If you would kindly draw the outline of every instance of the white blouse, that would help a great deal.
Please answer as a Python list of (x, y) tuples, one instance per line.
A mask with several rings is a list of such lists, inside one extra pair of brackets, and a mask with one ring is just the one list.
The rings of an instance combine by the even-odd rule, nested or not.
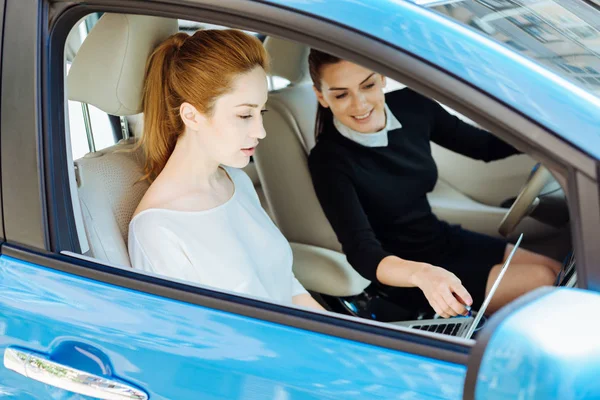
[(225, 167), (234, 184), (234, 193), (228, 201), (212, 209), (201, 211), (181, 211), (162, 209), (148, 209), (136, 215), (130, 223), (128, 244), (131, 263), (134, 268), (178, 279), (229, 291), (269, 299), (276, 302), (291, 303), (292, 297), (307, 292), (294, 276), (292, 270), (293, 255), (290, 245), (263, 209), (251, 180), (242, 170)]

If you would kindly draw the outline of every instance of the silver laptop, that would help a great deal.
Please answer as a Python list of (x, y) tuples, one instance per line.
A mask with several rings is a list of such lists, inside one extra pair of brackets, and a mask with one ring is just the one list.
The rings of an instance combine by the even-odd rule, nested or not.
[(523, 234), (521, 234), (518, 239), (513, 249), (507, 258), (496, 280), (489, 293), (478, 312), (474, 313), (476, 317), (459, 317), (444, 319), (428, 319), (396, 322), (392, 324), (408, 327), (425, 331), (440, 333), (468, 339), (472, 336), (475, 330), (479, 324), (495, 292), (523, 238)]

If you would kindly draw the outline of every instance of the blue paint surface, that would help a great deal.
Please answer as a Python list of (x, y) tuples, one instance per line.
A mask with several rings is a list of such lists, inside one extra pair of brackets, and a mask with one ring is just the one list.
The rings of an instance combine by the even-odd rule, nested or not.
[(476, 398), (489, 400), (512, 399), (532, 400), (537, 399), (551, 399), (590, 400), (600, 398), (600, 323), (595, 315), (600, 307), (600, 294), (588, 291), (561, 288), (555, 290), (518, 310), (502, 323), (495, 331), (484, 355), (478, 377), (476, 389)]
[[(148, 392), (151, 399), (321, 399), (325, 398), (394, 399), (402, 395), (422, 399), (461, 399), (466, 367), (285, 326), (180, 302), (101, 283), (26, 263), (6, 256), (0, 256), (0, 355), (9, 346), (16, 346), (49, 356), (53, 360), (100, 375), (126, 381)], [(78, 399), (83, 397), (33, 381), (4, 368), (0, 368), (0, 395), (11, 395), (16, 399)]]
[[(6, 257), (0, 256), (0, 355), (8, 346), (28, 349), (61, 363), (116, 380), (125, 381), (145, 390), (152, 399), (402, 399), (461, 399), (466, 367), (438, 361), (167, 299), (84, 279)], [(274, 0), (270, 3), (290, 7), (356, 29), (424, 60), (456, 76), (518, 110), (596, 158), (600, 158), (600, 100), (531, 61), (453, 21), (408, 2), (376, 0)], [(573, 307), (572, 291), (558, 291), (518, 311), (498, 328), (485, 355), (476, 394), (479, 399), (514, 398), (599, 398), (600, 354), (598, 329), (588, 334), (556, 324), (556, 318), (592, 318), (599, 305), (599, 295), (583, 292)], [(80, 399), (84, 397), (39, 383), (0, 367), (0, 395), (16, 399)]]

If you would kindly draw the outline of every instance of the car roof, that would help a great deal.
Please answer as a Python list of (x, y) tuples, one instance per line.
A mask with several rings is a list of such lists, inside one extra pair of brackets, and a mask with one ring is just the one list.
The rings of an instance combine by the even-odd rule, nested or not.
[(392, 45), (440, 67), (515, 109), (597, 159), (600, 158), (600, 99), (535, 62), (513, 51), (504, 45), (442, 15), (410, 2), (399, 0), (358, 1), (354, 0), (267, 0), (268, 3), (314, 16), (332, 23), (345, 26)]

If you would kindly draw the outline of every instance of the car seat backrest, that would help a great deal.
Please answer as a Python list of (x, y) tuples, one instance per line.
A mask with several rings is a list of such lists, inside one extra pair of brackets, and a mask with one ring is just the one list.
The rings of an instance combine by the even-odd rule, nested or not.
[(127, 248), (128, 227), (134, 211), (144, 195), (149, 186), (148, 182), (140, 179), (143, 175), (143, 158), (140, 149), (135, 149), (134, 138), (108, 148), (88, 154), (82, 158), (75, 161), (78, 190), (86, 232), (92, 256), (110, 263), (126, 266), (130, 266)]
[[(142, 110), (141, 103), (146, 60), (157, 45), (179, 30), (177, 20), (157, 17), (106, 13), (102, 16), (80, 47), (72, 63), (67, 80), (68, 99), (90, 104), (109, 114), (121, 116), (138, 115)], [(133, 213), (148, 187), (148, 182), (139, 180), (143, 175), (143, 159), (140, 149), (135, 150), (135, 138), (120, 142), (112, 147), (88, 154), (75, 162), (78, 190), (86, 233), (90, 247), (90, 255), (106, 262), (130, 266), (127, 245), (128, 226)], [(72, 132), (73, 135), (85, 135), (85, 132)]]
[[(295, 254), (294, 272), (303, 284), (312, 283), (306, 288), (325, 294), (348, 296), (361, 293), (370, 282), (361, 277), (341, 256), (317, 264), (316, 260), (334, 252), (341, 254), (341, 246), (316, 197), (308, 167), (307, 157), (314, 144), (314, 128), (317, 106), (317, 102), (308, 72), (307, 58), (309, 51), (308, 47), (269, 36), (265, 41), (265, 46), (271, 58), (271, 74), (289, 80), (290, 85), (282, 89), (270, 92), (267, 107), (269, 111), (262, 117), (267, 135), (256, 149), (255, 160), (263, 189), (275, 222), (290, 242), (314, 246), (314, 251), (310, 258), (311, 262), (303, 262), (299, 257), (308, 256), (309, 250)], [(329, 253), (319, 249), (334, 250)]]

